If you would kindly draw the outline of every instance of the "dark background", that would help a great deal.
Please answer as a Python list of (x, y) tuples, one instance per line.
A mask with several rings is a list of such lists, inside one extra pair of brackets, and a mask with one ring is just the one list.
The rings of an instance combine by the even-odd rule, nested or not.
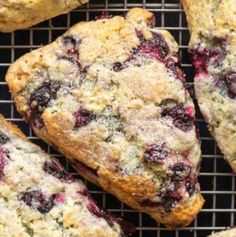
[[(194, 73), (187, 51), (187, 46), (189, 38), (185, 16), (178, 0), (95, 0), (91, 0), (90, 3), (68, 14), (57, 17), (49, 21), (44, 22), (30, 29), (17, 31), (13, 33), (0, 33), (0, 111), (8, 120), (12, 121), (20, 127), (29, 137), (33, 142), (39, 145), (48, 152), (59, 158), (68, 170), (78, 175), (63, 157), (36, 137), (28, 126), (16, 111), (12, 98), (4, 81), (4, 77), (9, 65), (22, 55), (33, 49), (49, 43), (64, 32), (70, 26), (82, 20), (89, 20), (93, 19), (104, 11), (110, 11), (113, 15), (122, 14), (132, 7), (144, 7), (155, 13), (158, 27), (167, 29), (171, 32), (180, 46), (180, 54), (182, 61), (182, 67), (185, 73), (190, 92), (193, 94), (192, 85)], [(236, 209), (235, 199), (236, 195), (235, 188), (235, 178), (228, 165), (224, 160), (214, 140), (210, 135), (197, 106), (197, 123), (200, 130), (202, 145), (202, 162), (201, 173), (199, 179), (202, 191), (206, 201), (203, 209), (193, 223), (188, 227), (180, 229), (176, 231), (168, 231), (161, 225), (155, 223), (148, 215), (140, 213), (119, 202), (116, 198), (111, 195), (106, 193), (99, 188), (89, 183), (86, 184), (93, 196), (100, 205), (114, 213), (122, 216), (136, 226), (137, 230), (133, 237), (205, 237), (214, 230), (221, 230), (228, 226), (235, 225), (235, 213)]]

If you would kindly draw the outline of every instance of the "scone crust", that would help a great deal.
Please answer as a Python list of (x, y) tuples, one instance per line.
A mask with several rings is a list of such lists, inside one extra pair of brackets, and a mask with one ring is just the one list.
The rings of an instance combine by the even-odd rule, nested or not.
[(7, 122), (3, 116), (3, 115), (0, 114), (0, 121), (1, 123), (6, 125), (12, 132), (20, 137), (25, 140), (28, 140), (24, 133), (16, 126), (12, 123), (11, 122)]
[[(102, 186), (105, 190), (114, 194), (120, 199), (132, 207), (150, 214), (155, 220), (160, 222), (171, 228), (178, 226), (184, 226), (190, 224), (203, 205), (204, 201), (199, 191), (195, 193), (183, 203), (179, 203), (172, 209), (170, 213), (166, 214), (161, 207), (146, 207), (140, 204), (139, 200), (147, 199), (152, 199), (160, 186), (160, 182), (153, 182), (153, 172), (149, 171), (141, 172), (126, 176), (118, 173), (115, 168), (107, 164), (105, 159), (104, 164), (100, 163), (96, 178), (91, 175), (84, 175), (91, 181)], [(91, 137), (84, 135), (83, 139), (73, 138), (75, 139), (64, 139), (69, 136), (68, 130), (74, 130), (72, 126), (74, 119), (72, 116), (65, 116), (64, 110), (54, 113), (48, 112), (44, 112), (42, 116), (46, 129), (34, 129), (35, 133), (44, 140), (55, 147), (69, 158), (76, 167), (78, 160), (96, 171), (99, 163), (91, 158), (84, 152), (93, 142)], [(129, 51), (133, 48), (137, 47), (138, 43), (137, 37), (133, 35), (133, 25), (142, 31), (146, 37), (150, 37), (150, 32), (146, 26), (153, 26), (153, 15), (144, 9), (134, 8), (127, 14), (125, 20), (123, 17), (117, 16), (111, 19), (104, 19), (89, 23), (81, 22), (70, 28), (65, 37), (79, 31), (81, 35), (93, 34), (92, 30), (93, 24), (104, 24), (104, 31), (101, 30), (97, 31), (98, 36), (101, 41), (106, 42), (108, 32), (117, 28), (122, 37), (127, 40), (126, 44)], [(31, 79), (30, 78), (31, 71), (38, 67), (38, 65), (42, 66), (45, 62), (42, 55), (53, 48), (56, 49), (58, 44), (61, 42), (61, 37), (52, 44), (36, 50), (23, 56), (12, 65), (7, 73), (6, 80), (15, 98), (17, 109), (24, 117), (27, 117), (27, 105), (23, 96), (18, 96), (24, 91)], [(85, 65), (93, 62), (90, 52), (100, 57), (99, 50), (103, 47), (97, 47), (84, 52), (81, 45), (80, 63)], [(166, 31), (160, 31), (154, 28), (153, 31), (160, 33), (167, 43), (171, 54), (176, 55), (178, 47), (172, 36)], [(197, 171), (200, 158), (200, 153), (199, 144), (194, 131), (193, 131), (195, 143), (191, 145), (191, 152), (193, 152), (192, 162)], [(106, 51), (112, 64), (118, 57), (122, 62), (126, 51), (122, 54), (118, 49), (120, 43)], [(119, 157), (119, 150), (114, 149), (108, 154), (112, 157), (110, 163), (115, 165), (117, 157)], [(155, 93), (145, 95), (148, 101), (150, 97), (160, 103), (159, 99)], [(191, 106), (193, 106), (187, 90), (186, 92), (187, 102)], [(159, 96), (163, 93), (163, 99), (167, 95), (158, 86)], [(140, 87), (138, 79), (136, 84), (132, 84), (137, 91)], [(97, 127), (91, 125), (92, 129), (96, 131)], [(97, 154), (99, 157), (102, 151), (98, 150)], [(95, 142), (99, 138), (93, 137)], [(127, 145), (120, 143), (121, 147)], [(178, 78), (176, 83), (179, 83)], [(173, 97), (177, 96), (173, 94)]]
[[(29, 142), (29, 141), (22, 131), (13, 124), (6, 121), (4, 117), (0, 114), (0, 132), (1, 140), (0, 147), (1, 169), (0, 184), (1, 182), (0, 193), (0, 203), (1, 207), (0, 222), (0, 237), (6, 237), (10, 236), (20, 237), (18, 236), (26, 237), (38, 235), (43, 236), (61, 236), (64, 234), (76, 237), (78, 236), (85, 237), (92, 235), (98, 237), (103, 237), (107, 236), (118, 237), (124, 236), (125, 232), (121, 226), (122, 220), (113, 217), (106, 213), (97, 206), (82, 183), (64, 171), (62, 176), (54, 169), (53, 173), (45, 168), (45, 164), (54, 164), (59, 169), (63, 169), (57, 161), (48, 155), (37, 146)], [(127, 235), (131, 234), (134, 228), (128, 224)], [(54, 199), (52, 204), (50, 201), (45, 205), (47, 196)], [(12, 174), (13, 170), (15, 175), (8, 175)], [(35, 174), (36, 169), (38, 173)], [(36, 196), (30, 196), (31, 194)]]
[[(223, 38), (229, 36), (234, 30), (236, 26), (235, 14), (235, 5), (234, 1), (230, 0), (217, 1), (211, 0), (207, 1), (203, 0), (196, 1), (192, 0), (182, 0), (182, 3), (187, 16), (188, 26), (191, 33), (190, 47), (200, 42), (201, 35), (206, 36), (210, 38), (218, 37), (219, 38)], [(200, 12), (199, 9), (203, 9)]]
[(28, 0), (2, 0), (0, 3), (0, 31), (5, 32), (9, 32), (20, 29), (24, 29), (37, 24), (43, 21), (54, 17), (58, 15), (66, 13), (75, 8), (88, 1), (85, 0), (65, 0), (67, 1), (59, 0), (53, 0), (49, 1), (45, 0), (36, 0), (32, 1)]
[[(236, 59), (235, 54), (236, 50), (236, 7), (235, 2), (231, 0), (215, 1), (212, 0), (208, 1), (201, 0), (197, 1), (191, 0), (182, 0), (183, 6), (186, 13), (188, 24), (191, 34), (191, 38), (189, 44), (190, 51), (193, 55), (193, 61), (196, 66), (195, 87), (195, 91), (202, 114), (209, 125), (209, 129), (211, 133), (215, 138), (225, 158), (231, 166), (234, 171), (236, 171), (236, 149), (235, 142), (236, 132), (235, 117), (234, 112), (236, 108), (235, 103), (234, 92), (231, 87), (234, 74), (236, 70)], [(198, 54), (202, 54), (195, 63), (194, 58)], [(206, 64), (206, 68), (202, 70), (200, 64)], [(206, 56), (209, 52), (213, 56)], [(231, 74), (231, 80), (227, 79)], [(200, 60), (204, 61), (199, 64)]]

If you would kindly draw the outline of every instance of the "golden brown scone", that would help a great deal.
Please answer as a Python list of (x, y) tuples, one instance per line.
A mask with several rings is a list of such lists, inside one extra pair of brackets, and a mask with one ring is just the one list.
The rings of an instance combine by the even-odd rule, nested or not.
[(30, 143), (22, 132), (12, 124), (7, 122), (0, 114), (0, 210), (0, 237), (60, 237), (64, 236), (79, 237), (86, 237), (90, 236), (103, 237), (120, 237), (129, 236), (133, 230), (130, 226), (124, 231), (119, 220), (108, 215), (95, 204), (85, 187), (81, 182), (66, 172), (58, 162), (44, 152), (37, 146)]
[(102, 186), (106, 190), (114, 194), (121, 200), (134, 208), (149, 214), (156, 220), (171, 228), (187, 225), (192, 221), (203, 205), (203, 200), (197, 179), (201, 154), (194, 124), (195, 111), (193, 103), (184, 85), (185, 81), (180, 69), (177, 55), (178, 47), (172, 36), (166, 31), (154, 29), (155, 20), (153, 14), (143, 9), (136, 8), (129, 11), (125, 17), (117, 16), (112, 18), (80, 23), (76, 25), (50, 45), (32, 52), (22, 57), (10, 67), (6, 79), (15, 99), (18, 110), (31, 124), (36, 134), (55, 147), (68, 157), (81, 173), (91, 181)]
[(208, 0), (183, 0), (183, 4), (187, 17), (189, 28), (191, 32), (191, 39), (189, 45), (189, 50), (192, 55), (192, 59), (196, 70), (195, 83), (195, 91), (202, 114), (209, 125), (210, 131), (215, 138), (225, 158), (231, 166), (235, 173), (236, 171), (236, 109), (236, 105), (235, 101), (236, 97), (236, 2), (233, 0), (224, 0), (220, 1)]
[(58, 15), (66, 13), (75, 8), (80, 6), (80, 5), (85, 3), (89, 0), (30, 0), (0, 0), (0, 31), (5, 32), (10, 32), (19, 29), (23, 29), (39, 23), (43, 21), (54, 17)]

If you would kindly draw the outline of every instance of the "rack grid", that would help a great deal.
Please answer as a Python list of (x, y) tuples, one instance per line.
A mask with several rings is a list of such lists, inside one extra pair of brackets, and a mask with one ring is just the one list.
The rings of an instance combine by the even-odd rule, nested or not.
[[(65, 31), (72, 25), (80, 21), (90, 20), (99, 15), (104, 11), (108, 11), (113, 14), (124, 14), (129, 9), (133, 7), (143, 7), (155, 13), (157, 21), (157, 27), (169, 30), (173, 35), (180, 46), (180, 56), (182, 60), (182, 67), (186, 75), (189, 90), (193, 93), (192, 85), (194, 73), (187, 51), (187, 46), (189, 38), (189, 34), (184, 13), (179, 0), (91, 0), (88, 4), (69, 13), (44, 22), (27, 30), (22, 30), (11, 33), (0, 33), (0, 111), (8, 120), (13, 122), (21, 128), (33, 142), (39, 145), (48, 152), (58, 158), (65, 165), (66, 169), (79, 176), (64, 157), (36, 137), (32, 131), (17, 112), (12, 98), (4, 80), (5, 74), (9, 65), (22, 55), (31, 50), (51, 42)], [(201, 184), (201, 189), (206, 201), (204, 207), (195, 220), (189, 227), (183, 228), (173, 231), (166, 230), (163, 226), (156, 223), (147, 215), (134, 210), (119, 201), (114, 197), (101, 189), (85, 181), (89, 190), (100, 205), (116, 215), (121, 216), (126, 220), (132, 223), (136, 226), (136, 231), (133, 237), (205, 237), (213, 231), (221, 230), (228, 226), (232, 226), (236, 225), (236, 205), (235, 176), (233, 175), (229, 166), (224, 160), (214, 140), (209, 133), (206, 125), (202, 118), (198, 108), (197, 109), (197, 123), (200, 130), (202, 145), (202, 165), (199, 180)]]

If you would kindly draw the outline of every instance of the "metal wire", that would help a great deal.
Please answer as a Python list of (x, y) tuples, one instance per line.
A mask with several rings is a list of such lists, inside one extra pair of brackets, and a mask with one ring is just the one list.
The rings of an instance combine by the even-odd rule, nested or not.
[[(67, 14), (42, 23), (29, 29), (6, 34), (0, 33), (0, 112), (4, 114), (7, 119), (16, 123), (28, 136), (32, 141), (38, 144), (48, 152), (59, 158), (68, 170), (78, 175), (76, 172), (62, 156), (44, 143), (35, 136), (32, 131), (17, 112), (14, 105), (13, 99), (8, 91), (4, 78), (8, 66), (25, 53), (33, 49), (49, 43), (64, 32), (69, 27), (75, 23), (82, 20), (90, 20), (104, 11), (108, 11), (114, 14), (122, 14), (132, 7), (144, 7), (155, 13), (158, 27), (168, 29), (174, 36), (180, 47), (180, 55), (182, 59), (182, 67), (186, 74), (187, 81), (191, 92), (194, 72), (187, 53), (187, 44), (189, 39), (189, 35), (183, 10), (178, 0), (91, 0), (88, 4)], [(114, 197), (91, 184), (86, 182), (87, 186), (98, 203), (105, 208), (118, 215), (122, 216), (136, 226), (137, 230), (134, 237), (205, 237), (214, 230), (220, 230), (226, 227), (235, 225), (236, 208), (235, 203), (236, 194), (235, 189), (235, 177), (232, 173), (227, 163), (223, 160), (222, 156), (213, 139), (210, 135), (198, 109), (197, 111), (197, 122), (200, 129), (203, 157), (201, 172), (199, 179), (201, 184), (202, 192), (206, 200), (204, 208), (192, 224), (188, 227), (173, 231), (168, 231), (161, 225), (157, 224), (147, 215), (136, 211), (121, 203)]]

